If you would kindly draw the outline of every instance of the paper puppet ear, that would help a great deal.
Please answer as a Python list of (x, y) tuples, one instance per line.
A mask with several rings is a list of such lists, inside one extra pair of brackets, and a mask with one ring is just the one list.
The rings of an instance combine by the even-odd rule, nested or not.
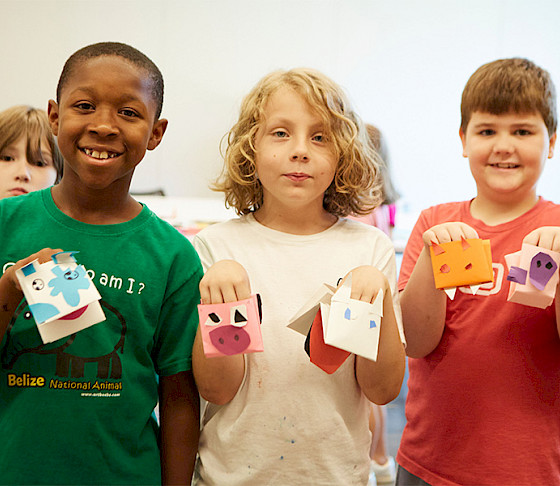
[(526, 281), (527, 273), (527, 271), (521, 268), (516, 266), (512, 266), (506, 278), (507, 278), (508, 281), (514, 282), (518, 284), (525, 285)]
[(432, 245), (433, 251), (435, 256), (445, 253), (445, 250), (439, 245), (436, 242), (432, 241)]
[(471, 246), (466, 239), (462, 236), (461, 237), (461, 241), (462, 249), (465, 250), (466, 250), (471, 247)]
[(558, 268), (558, 266), (551, 256), (543, 252), (539, 252), (532, 258), (529, 271), (529, 280), (538, 290), (543, 290)]

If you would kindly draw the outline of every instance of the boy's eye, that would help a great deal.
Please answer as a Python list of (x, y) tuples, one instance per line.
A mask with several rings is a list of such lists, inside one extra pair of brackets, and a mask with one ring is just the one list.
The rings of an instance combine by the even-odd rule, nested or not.
[(495, 133), (494, 130), (490, 129), (484, 129), (479, 132), (480, 135), (485, 136), (489, 136), (494, 134)]
[(122, 109), (120, 113), (125, 116), (128, 117), (137, 117), (139, 116), (137, 112), (131, 109), (125, 108), (126, 109)]
[(9, 162), (14, 160), (14, 158), (8, 155), (0, 154), (0, 161)]
[(325, 136), (321, 134), (317, 134), (319, 135), (314, 135), (312, 138), (313, 141), (320, 142), (325, 142), (326, 140)]
[(95, 109), (94, 108), (94, 107), (91, 103), (87, 102), (80, 102), (75, 105), (78, 109), (87, 111)]
[(277, 130), (273, 132), (273, 136), (277, 137), (278, 138), (284, 138), (288, 136), (287, 132), (286, 132), (282, 130)]
[(527, 136), (531, 134), (532, 133), (528, 130), (524, 129), (519, 129), (515, 131), (515, 134), (518, 135), (523, 136)]
[(43, 160), (37, 160), (31, 165), (34, 165), (38, 167), (47, 167), (50, 165), (47, 161)]

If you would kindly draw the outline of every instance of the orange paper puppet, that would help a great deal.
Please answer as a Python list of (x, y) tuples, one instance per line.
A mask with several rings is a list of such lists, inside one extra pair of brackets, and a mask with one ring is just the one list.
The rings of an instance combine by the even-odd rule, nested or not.
[(462, 239), (440, 244), (432, 243), (430, 247), (430, 253), (436, 288), (444, 289), (450, 298), (454, 298), (456, 287), (469, 285), (474, 295), (481, 285), (493, 281), (493, 274), (490, 241), (481, 239)]

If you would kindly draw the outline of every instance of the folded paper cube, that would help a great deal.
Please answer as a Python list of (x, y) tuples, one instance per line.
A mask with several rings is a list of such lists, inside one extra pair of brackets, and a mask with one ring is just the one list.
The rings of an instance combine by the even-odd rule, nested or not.
[(453, 299), (456, 288), (460, 286), (470, 286), (474, 295), (481, 285), (493, 281), (492, 259), (489, 240), (477, 239), (462, 239), (440, 244), (433, 243), (430, 247), (431, 260), (436, 288), (445, 290), (451, 299)]
[(198, 305), (200, 328), (204, 352), (207, 357), (227, 356), (246, 353), (260, 352), (264, 351), (261, 330), (262, 313), (259, 294), (254, 294), (248, 299), (233, 302), (218, 304), (205, 304)]
[[(379, 291), (373, 303), (356, 300), (351, 298), (351, 275), (339, 288), (332, 297), (329, 310), (326, 304), (321, 304), (321, 310), (323, 317), (324, 341), (328, 344), (374, 361), (377, 361), (381, 322), (383, 314), (383, 290)], [(328, 315), (328, 319), (324, 318)]]
[(78, 265), (73, 255), (78, 252), (68, 252), (55, 253), (49, 262), (41, 264), (36, 260), (17, 270), (16, 275), (33, 316), (37, 324), (39, 332), (44, 343), (51, 342), (62, 338), (105, 320), (104, 314), (99, 303), (101, 297), (83, 266)]
[(545, 308), (551, 305), (554, 300), (556, 289), (559, 279), (560, 253), (532, 245), (522, 243), (522, 250), (504, 256), (509, 270), (507, 278), (510, 282), (510, 287), (507, 300), (513, 302), (534, 307)]

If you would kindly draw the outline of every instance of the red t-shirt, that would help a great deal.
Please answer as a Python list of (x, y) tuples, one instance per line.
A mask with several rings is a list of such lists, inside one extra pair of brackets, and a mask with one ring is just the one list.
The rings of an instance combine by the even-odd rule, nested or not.
[(531, 231), (543, 226), (560, 226), (560, 206), (541, 198), (532, 209), (512, 222), (490, 227), (470, 215), (470, 201), (438, 205), (422, 212), (405, 249), (399, 281), (399, 290), (404, 289), (423, 246), (422, 233), (436, 224), (452, 221), (461, 221), (473, 227), (481, 238), (490, 239), (495, 282), (482, 287), (475, 296), (466, 288), (459, 288), (453, 301), (447, 299), (446, 322), (442, 338), (436, 349), (424, 359), (409, 359), (409, 390), (406, 405), (407, 424), (404, 431), (397, 459), (404, 468), (432, 485), (560, 485), (560, 343), (553, 304), (544, 310), (507, 302), (509, 283), (504, 255), (520, 250), (523, 238)]

